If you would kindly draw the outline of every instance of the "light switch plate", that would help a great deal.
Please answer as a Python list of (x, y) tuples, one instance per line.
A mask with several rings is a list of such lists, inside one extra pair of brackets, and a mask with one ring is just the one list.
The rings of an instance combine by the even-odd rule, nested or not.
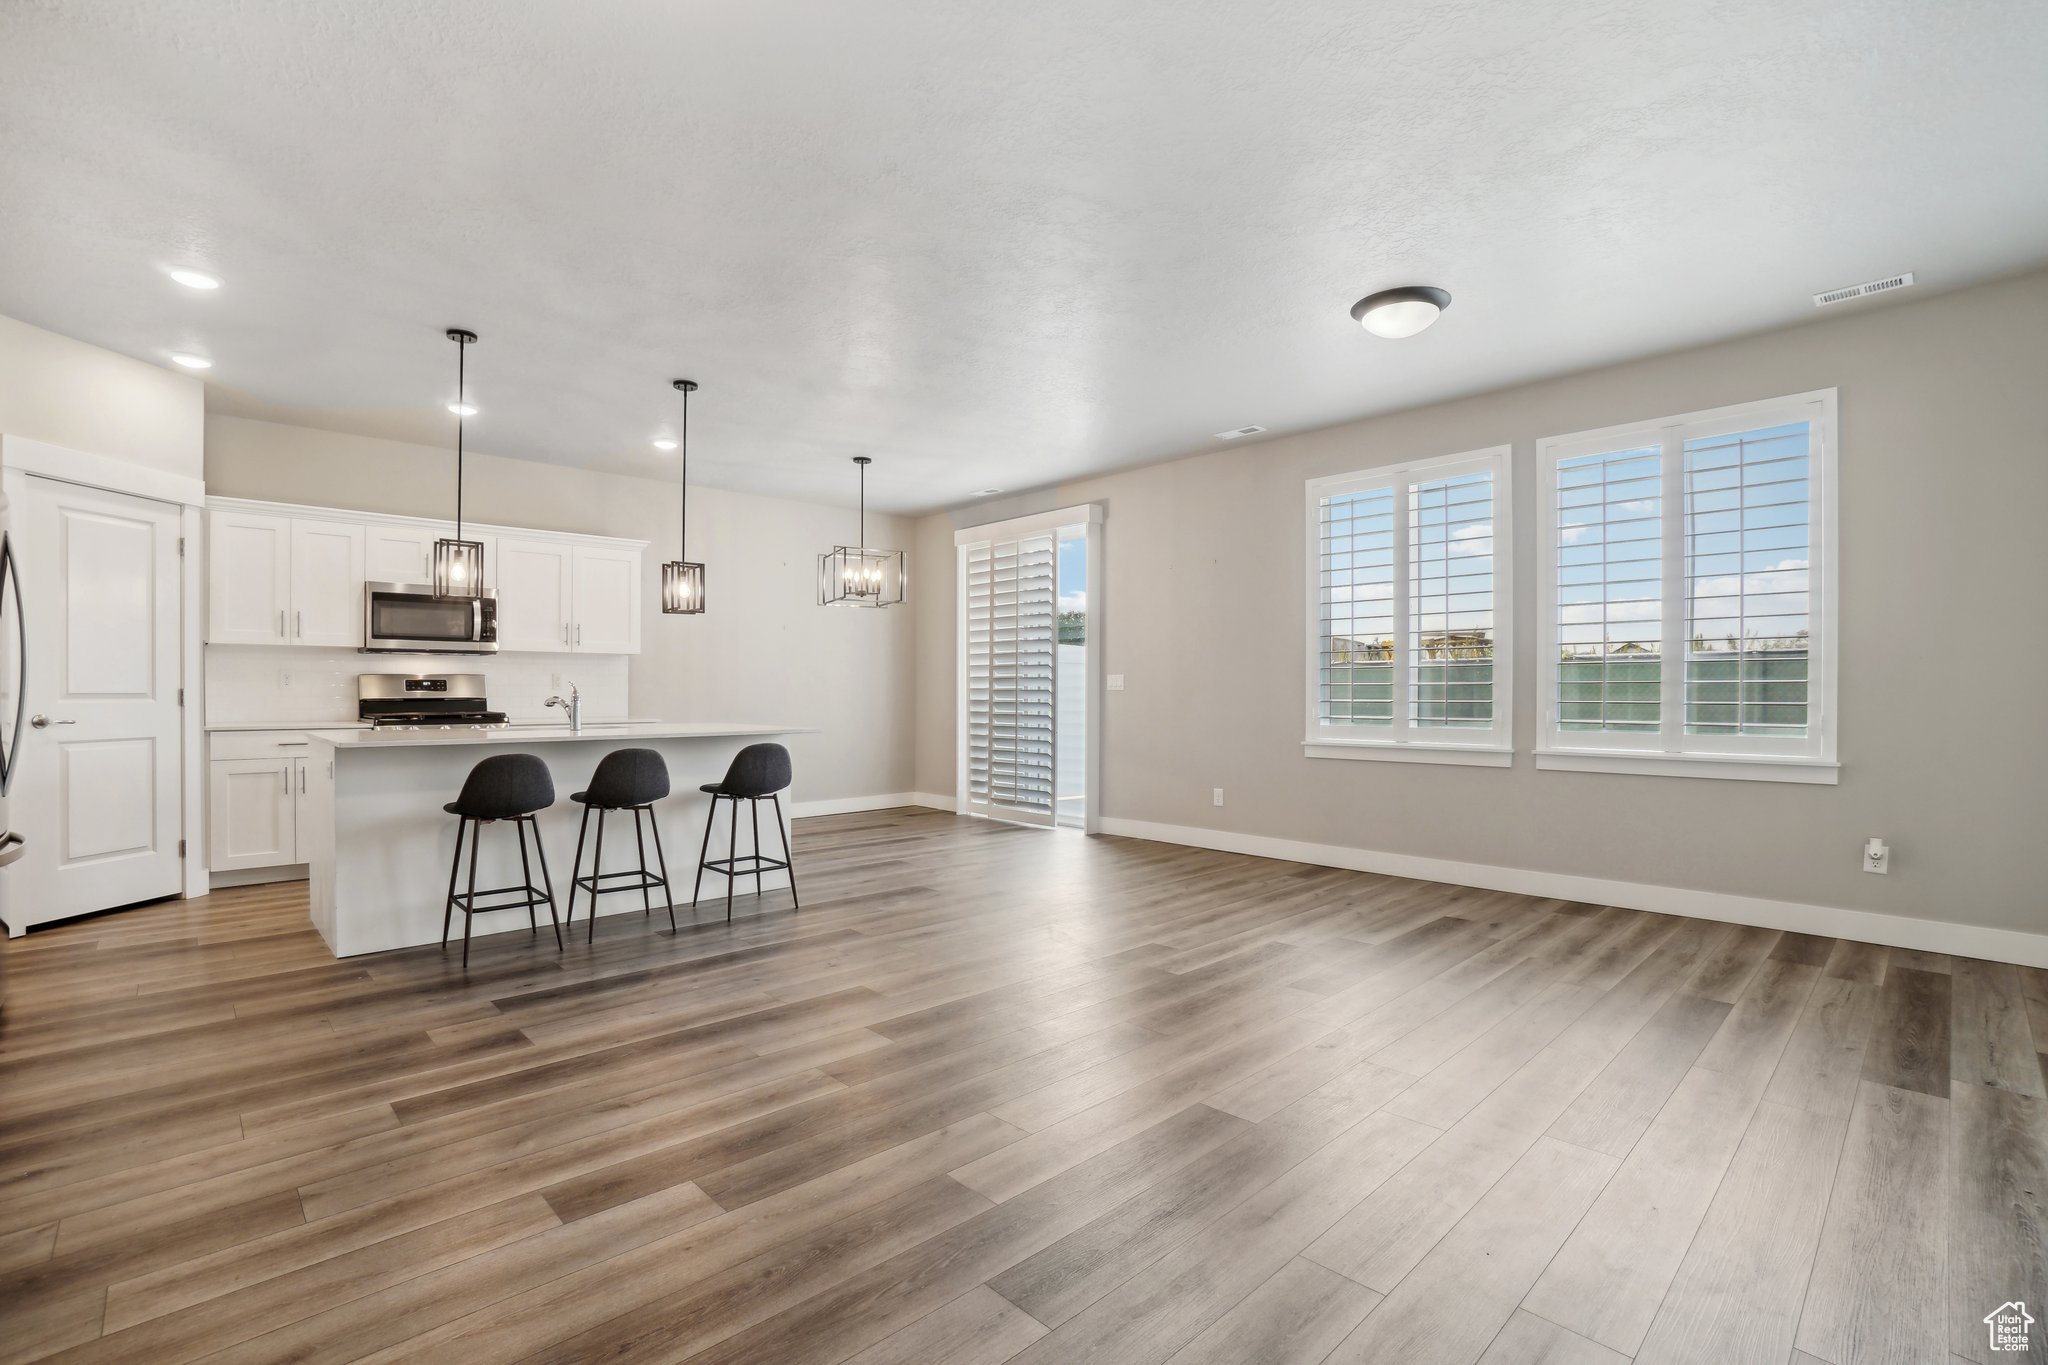
[(1124, 675), (1117, 673), (1107, 674), (1107, 690), (1117, 692), (1125, 690)]

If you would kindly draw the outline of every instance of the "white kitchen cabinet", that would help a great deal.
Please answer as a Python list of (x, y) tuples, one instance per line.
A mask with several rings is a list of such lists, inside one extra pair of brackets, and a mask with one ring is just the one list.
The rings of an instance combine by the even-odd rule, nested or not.
[(352, 648), (362, 645), (365, 529), (361, 523), (294, 518), (291, 526), (291, 584), (292, 642), (305, 645)]
[(452, 531), (452, 524), (445, 533), (439, 526), (423, 524), (372, 524), (365, 529), (365, 576), (366, 581), (415, 585), (430, 583), (432, 578), (432, 550), (435, 540)]
[(573, 630), (572, 576), (575, 547), (567, 541), (527, 540), (500, 535), (496, 543), (496, 582), (498, 610), (498, 642), (500, 651), (566, 652), (572, 648)]
[[(361, 647), (363, 583), (430, 584), (434, 541), (453, 534), (453, 523), (430, 519), (226, 499), (209, 501), (208, 643)], [(500, 652), (639, 653), (644, 542), (566, 533), (464, 525), (464, 536), (483, 545), (484, 586), (497, 596)]]
[(640, 652), (640, 551), (634, 548), (579, 544), (573, 547), (571, 581), (571, 649), (580, 653), (631, 654)]
[(214, 510), (208, 522), (208, 642), (220, 644), (287, 644), (291, 589), (292, 519), (286, 516)]
[(217, 872), (297, 863), (298, 788), (304, 759), (283, 756), (216, 760), (211, 763), (209, 810), (209, 871)]

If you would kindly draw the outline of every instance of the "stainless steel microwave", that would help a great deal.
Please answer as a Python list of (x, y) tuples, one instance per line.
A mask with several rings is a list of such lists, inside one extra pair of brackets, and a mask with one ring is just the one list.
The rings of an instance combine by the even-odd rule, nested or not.
[(497, 607), (495, 591), (485, 590), (477, 595), (454, 597), (437, 596), (430, 585), (373, 582), (365, 583), (363, 652), (449, 653), (482, 654), (497, 652)]

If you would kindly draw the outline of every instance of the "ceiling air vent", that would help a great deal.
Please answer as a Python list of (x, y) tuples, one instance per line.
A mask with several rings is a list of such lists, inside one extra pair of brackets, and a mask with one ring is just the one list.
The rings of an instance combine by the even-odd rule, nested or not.
[(1251, 425), (1237, 429), (1216, 433), (1216, 439), (1233, 440), (1265, 432), (1267, 429), (1261, 426)]
[(1816, 306), (1824, 306), (1891, 291), (1913, 285), (1915, 281), (1911, 271), (1873, 281), (1816, 294), (1813, 299)]

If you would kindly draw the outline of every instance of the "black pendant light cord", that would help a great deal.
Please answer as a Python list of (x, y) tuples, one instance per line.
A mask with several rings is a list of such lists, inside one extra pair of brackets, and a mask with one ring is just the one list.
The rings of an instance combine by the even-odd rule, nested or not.
[(465, 336), (458, 334), (458, 395), (456, 407), (458, 419), (457, 512), (456, 541), (462, 541), (463, 519), (463, 493), (464, 427), (466, 419), (466, 347), (468, 342)]
[(682, 517), (676, 533), (676, 559), (687, 564), (690, 557), (690, 390), (697, 385), (692, 385), (682, 392)]

